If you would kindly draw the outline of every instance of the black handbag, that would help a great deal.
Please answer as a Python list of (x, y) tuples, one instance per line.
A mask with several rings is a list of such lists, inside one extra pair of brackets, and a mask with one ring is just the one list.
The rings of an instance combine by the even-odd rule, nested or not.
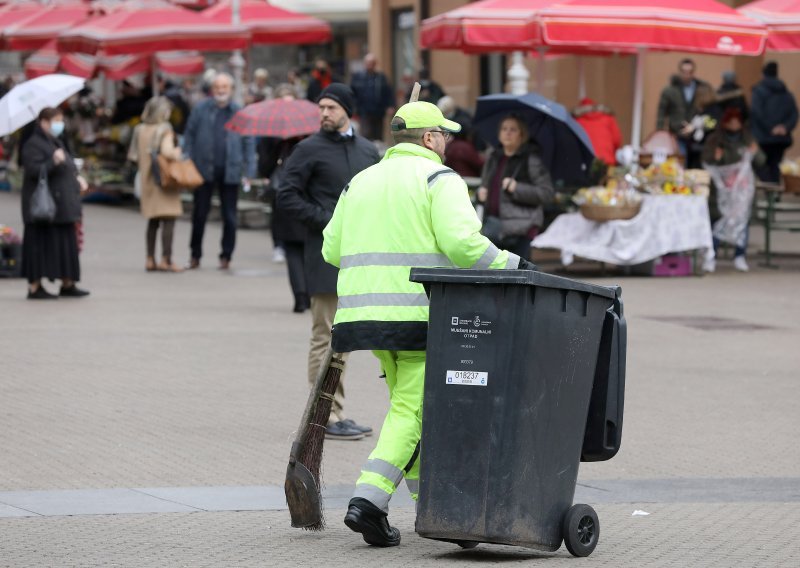
[(30, 216), (33, 222), (42, 223), (50, 223), (55, 219), (56, 213), (56, 204), (52, 196), (49, 188), (47, 170), (45, 166), (41, 166), (40, 170), (38, 183), (31, 197), (30, 206)]

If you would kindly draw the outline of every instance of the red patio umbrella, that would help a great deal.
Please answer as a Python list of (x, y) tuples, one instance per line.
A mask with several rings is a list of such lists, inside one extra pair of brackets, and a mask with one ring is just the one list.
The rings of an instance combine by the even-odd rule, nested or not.
[(541, 10), (559, 1), (557, 0), (484, 0), (466, 5), (423, 21), (420, 30), (420, 42), (423, 47), (438, 49), (458, 49), (470, 53), (484, 53), (510, 51), (529, 51), (541, 46), (542, 41), (538, 15)]
[[(77, 54), (58, 54), (56, 40), (52, 40), (26, 59), (24, 66), (25, 75), (30, 79), (40, 75), (62, 71), (83, 78), (91, 78), (102, 72), (106, 78), (113, 80), (121, 80), (138, 73), (147, 73), (151, 68), (151, 56), (124, 55), (116, 56)], [(186, 75), (200, 73), (204, 70), (204, 57), (194, 50), (185, 52), (164, 52), (155, 55), (155, 67), (163, 73), (178, 75)]]
[(88, 19), (93, 9), (90, 5), (79, 0), (40, 6), (39, 10), (32, 15), (12, 25), (4, 27), (5, 50), (31, 51), (42, 47), (63, 30)]
[(213, 22), (192, 11), (163, 2), (142, 2), (135, 10), (125, 9), (91, 20), (63, 32), (58, 37), (58, 50), (63, 53), (73, 52), (95, 54), (101, 51), (108, 55), (151, 54), (161, 51), (185, 50), (222, 51), (245, 48), (250, 36), (245, 27)]
[[(559, 52), (579, 53), (583, 50), (610, 53), (642, 53), (646, 50), (683, 51), (729, 55), (757, 55), (763, 51), (766, 39), (766, 29), (761, 23), (744, 16), (732, 8), (713, 0), (616, 0), (484, 0), (422, 22), (422, 46), (440, 47), (449, 39), (457, 49), (466, 43), (467, 50), (496, 51), (528, 50), (536, 46)], [(637, 62), (632, 143), (637, 147), (640, 137), (643, 84), (643, 58), (639, 56)], [(447, 14), (463, 14), (452, 22), (461, 24), (462, 33), (447, 32)], [(516, 45), (507, 38), (522, 40)], [(525, 37), (526, 28), (530, 35)]]
[[(252, 33), (252, 44), (304, 44), (329, 42), (332, 38), (330, 25), (326, 22), (317, 18), (303, 14), (297, 13), (274, 6), (263, 0), (240, 0), (240, 22)], [(202, 12), (202, 16), (220, 24), (230, 23), (232, 19), (232, 0), (221, 0), (220, 2)]]
[[(14, 2), (0, 7), (0, 30), (4, 31), (40, 12), (44, 8), (40, 3), (32, 2)], [(5, 38), (4, 33), (0, 31), (0, 49), (4, 50), (8, 48)]]
[(767, 26), (768, 33), (766, 49), (770, 51), (783, 52), (795, 52), (800, 51), (800, 0), (757, 0), (739, 8), (740, 12), (751, 18), (759, 20)]

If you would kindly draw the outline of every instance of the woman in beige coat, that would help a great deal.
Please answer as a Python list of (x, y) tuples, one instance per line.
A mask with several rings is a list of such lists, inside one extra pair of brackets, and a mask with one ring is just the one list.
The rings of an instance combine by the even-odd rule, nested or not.
[[(141, 213), (148, 219), (146, 238), (147, 250), (146, 271), (155, 271), (182, 272), (181, 268), (172, 263), (172, 245), (176, 218), (182, 215), (182, 204), (179, 191), (164, 191), (157, 183), (152, 174), (152, 164), (151, 151), (158, 148), (161, 155), (172, 160), (181, 158), (181, 149), (176, 145), (174, 132), (168, 120), (173, 106), (166, 97), (158, 96), (150, 99), (147, 103), (142, 114), (142, 123), (136, 126), (127, 158), (138, 164), (138, 174), (141, 191), (140, 198)], [(162, 230), (162, 261), (156, 265), (155, 254), (157, 234), (160, 225)]]

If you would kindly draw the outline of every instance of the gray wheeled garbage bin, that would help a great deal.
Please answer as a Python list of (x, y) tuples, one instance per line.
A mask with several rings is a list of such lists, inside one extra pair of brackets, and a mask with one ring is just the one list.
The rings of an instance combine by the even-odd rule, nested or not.
[(570, 552), (581, 557), (592, 553), (599, 537), (599, 520), (589, 505), (572, 505), (580, 461), (608, 460), (619, 449), (622, 421), (626, 340), (620, 288), (593, 285), (538, 272), (519, 270), (471, 270), (419, 268), (411, 271), (411, 280), (423, 283), (430, 297), (430, 308), (422, 431), (420, 488), (416, 530), (423, 537), (454, 542), (468, 548), (480, 542), (516, 545), (555, 552), (564, 540)]

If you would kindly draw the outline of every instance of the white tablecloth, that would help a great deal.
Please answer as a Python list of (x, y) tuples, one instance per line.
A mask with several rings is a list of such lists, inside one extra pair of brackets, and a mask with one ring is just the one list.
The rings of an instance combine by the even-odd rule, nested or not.
[(640, 212), (634, 219), (611, 221), (600, 223), (587, 220), (579, 213), (561, 214), (544, 232), (533, 240), (532, 247), (560, 249), (563, 265), (570, 265), (575, 256), (618, 265), (632, 265), (646, 262), (672, 252), (678, 252), (699, 249), (708, 260), (714, 257), (712, 236), (707, 199), (702, 196), (670, 196), (644, 196)]

